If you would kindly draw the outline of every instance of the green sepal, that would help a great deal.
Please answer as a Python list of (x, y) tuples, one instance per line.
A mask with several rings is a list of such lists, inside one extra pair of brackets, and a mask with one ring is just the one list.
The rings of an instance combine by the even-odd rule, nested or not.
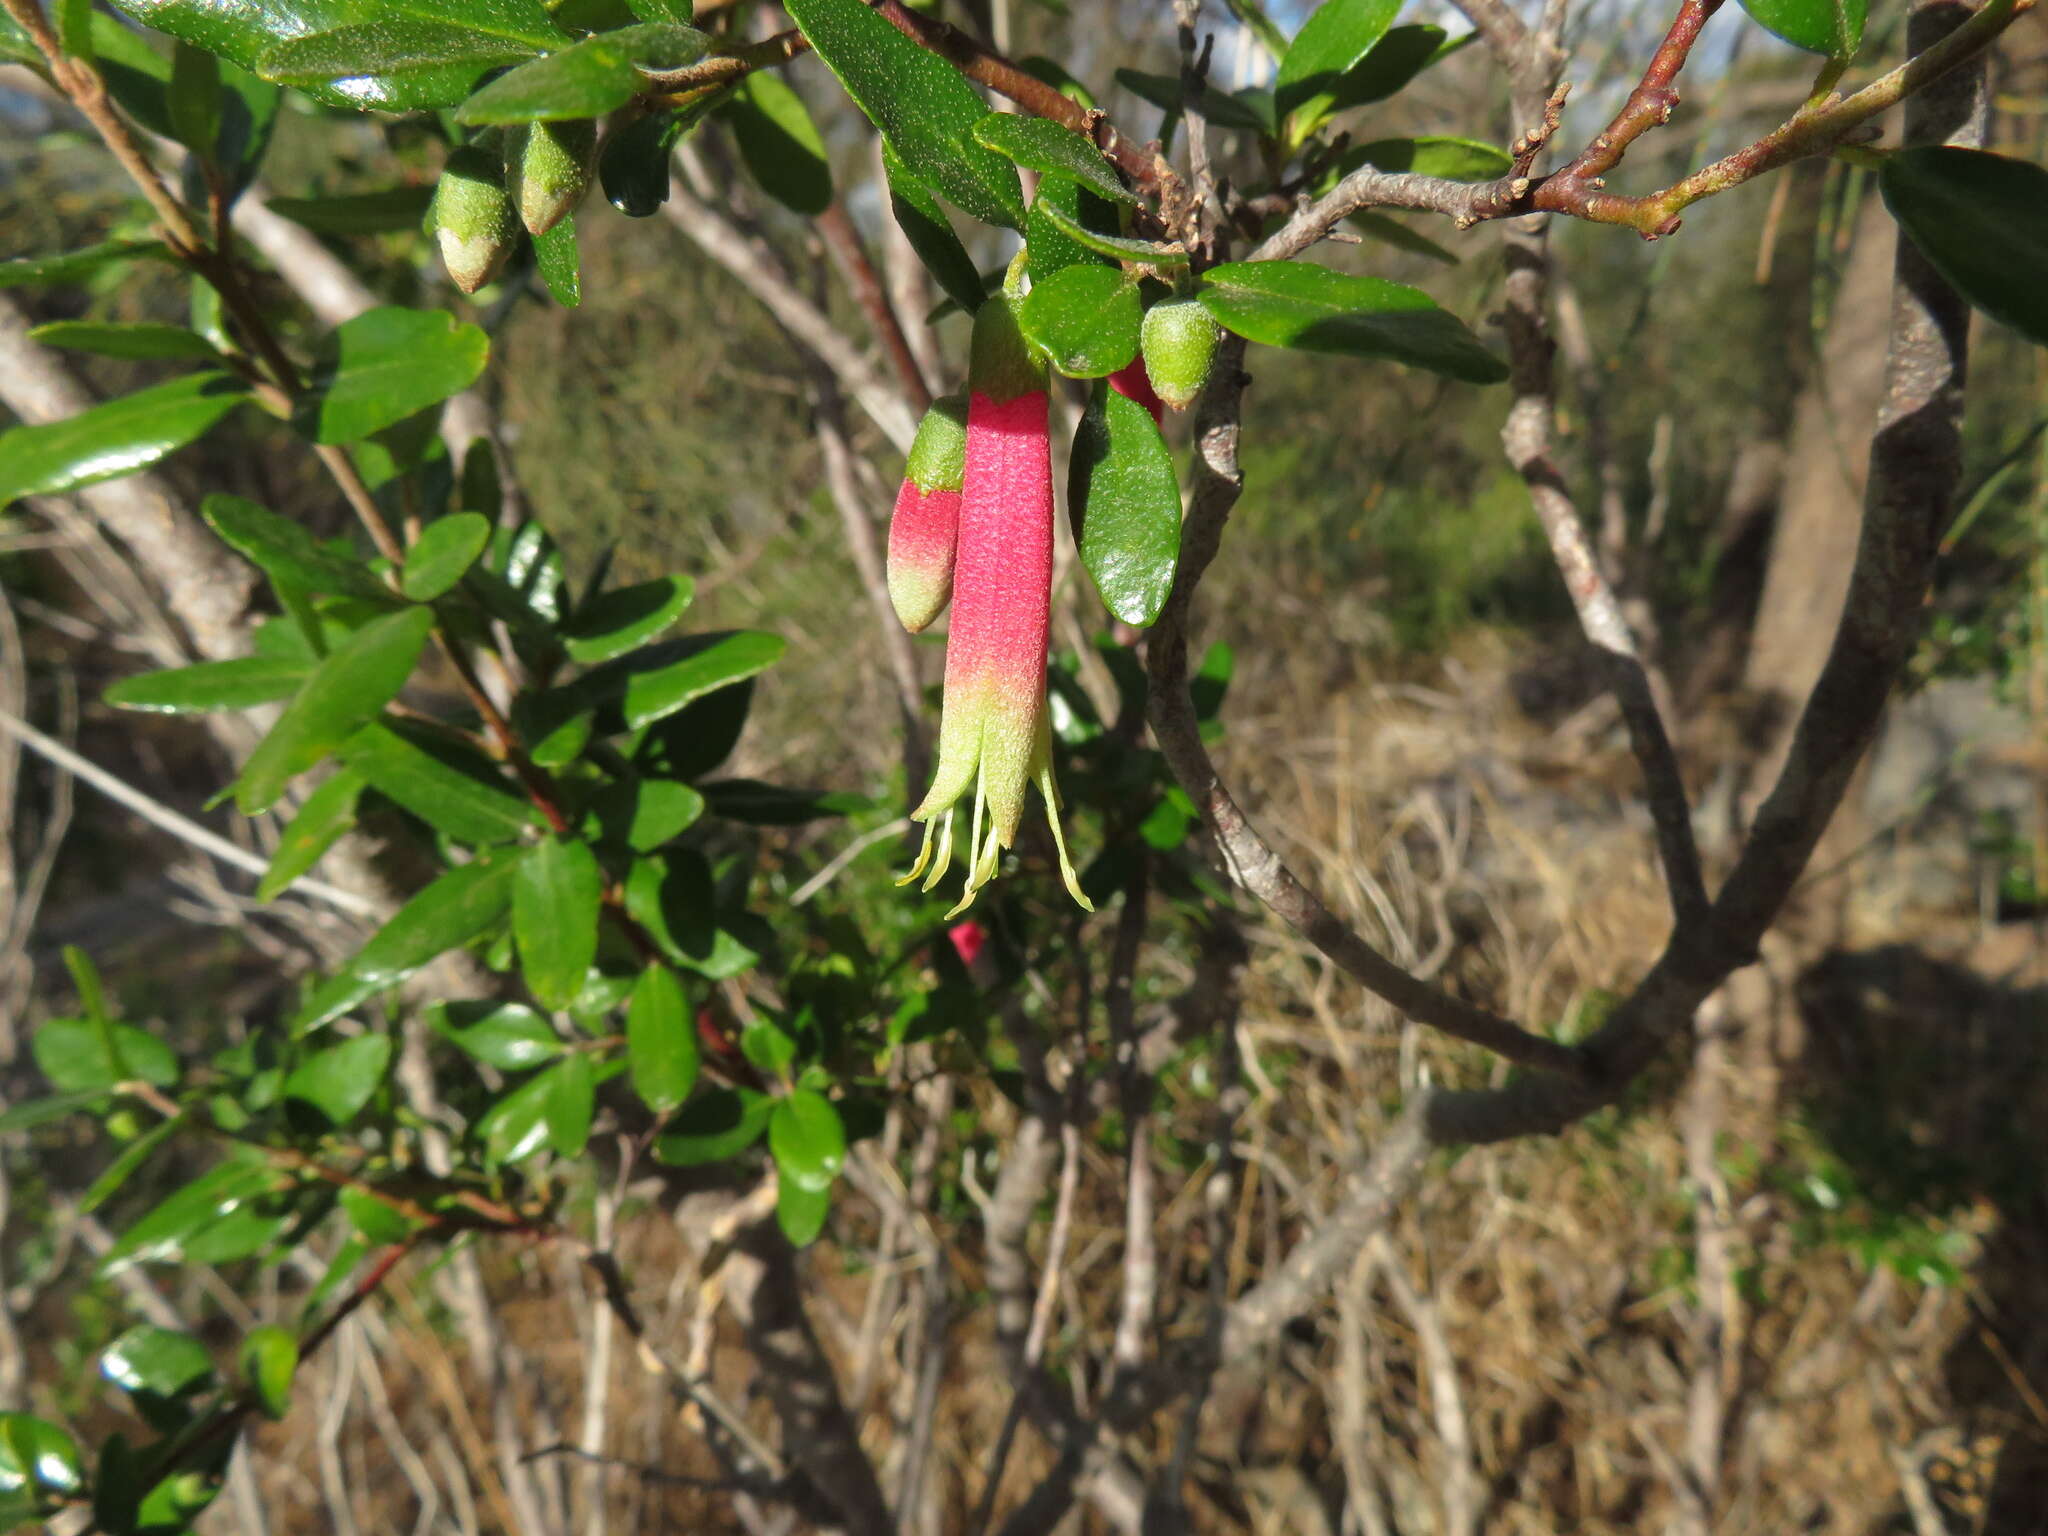
[(1049, 388), (1045, 364), (1035, 358), (1018, 322), (1017, 301), (1008, 294), (994, 295), (976, 312), (971, 340), (968, 390), (971, 395), (982, 395), (1000, 403)]
[(921, 421), (906, 463), (905, 476), (926, 493), (936, 490), (958, 491), (963, 484), (966, 437), (967, 398), (964, 390), (934, 400)]

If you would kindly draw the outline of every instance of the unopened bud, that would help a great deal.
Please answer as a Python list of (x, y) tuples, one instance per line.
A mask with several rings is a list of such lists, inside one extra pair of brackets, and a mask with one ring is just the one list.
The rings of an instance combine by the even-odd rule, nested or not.
[(904, 627), (915, 634), (929, 626), (950, 600), (965, 454), (967, 402), (963, 394), (936, 400), (921, 422), (911, 450), (890, 526), (887, 566), (887, 584), (894, 608)]
[(1186, 409), (1197, 398), (1208, 379), (1218, 342), (1217, 328), (1204, 306), (1193, 298), (1173, 298), (1154, 305), (1144, 317), (1141, 335), (1141, 353), (1149, 380), (1163, 402), (1177, 411)]
[(520, 227), (506, 192), (500, 158), (494, 146), (475, 143), (457, 148), (448, 157), (436, 189), (430, 216), (445, 267), (454, 283), (465, 293), (474, 293), (494, 277), (516, 245)]
[(578, 205), (589, 185), (597, 142), (597, 124), (591, 119), (536, 123), (509, 132), (505, 142), (505, 178), (521, 220), (531, 236), (543, 235)]

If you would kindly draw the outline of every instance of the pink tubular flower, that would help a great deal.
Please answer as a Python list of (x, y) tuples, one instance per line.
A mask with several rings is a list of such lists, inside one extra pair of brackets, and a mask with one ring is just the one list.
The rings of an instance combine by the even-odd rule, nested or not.
[(948, 928), (947, 936), (963, 966), (972, 967), (986, 945), (988, 934), (980, 923), (972, 919), (965, 919)]
[(971, 788), (973, 801), (965, 894), (949, 916), (962, 912), (996, 871), (1001, 852), (1014, 844), (1029, 787), (1036, 784), (1047, 803), (1063, 878), (1074, 899), (1089, 911), (1060, 833), (1046, 690), (1054, 513), (1046, 373), (1021, 336), (1011, 296), (998, 293), (978, 311), (973, 332), (964, 464), (938, 761), (930, 791), (912, 816), (926, 825), (923, 847), (904, 884), (925, 876), (923, 889), (932, 890), (952, 862), (953, 810)]
[(1124, 367), (1108, 376), (1108, 383), (1112, 389), (1146, 408), (1157, 424), (1163, 426), (1165, 405), (1150, 380), (1144, 359), (1140, 356)]
[(957, 394), (935, 401), (921, 422), (911, 450), (890, 525), (887, 561), (887, 584), (894, 611), (906, 629), (914, 634), (928, 627), (948, 603), (952, 589), (964, 459), (966, 398)]

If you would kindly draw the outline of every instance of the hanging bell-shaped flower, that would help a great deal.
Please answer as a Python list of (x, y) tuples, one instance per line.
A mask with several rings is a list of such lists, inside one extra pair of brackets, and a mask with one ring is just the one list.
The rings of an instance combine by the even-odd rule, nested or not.
[(992, 295), (975, 317), (969, 375), (964, 458), (938, 761), (932, 786), (912, 817), (927, 827), (920, 855), (903, 884), (924, 877), (924, 889), (933, 889), (951, 863), (956, 804), (972, 792), (966, 891), (953, 912), (963, 911), (997, 870), (1001, 854), (1015, 843), (1029, 790), (1035, 785), (1046, 800), (1064, 882), (1076, 901), (1089, 910), (1061, 836), (1046, 689), (1054, 515), (1047, 374), (1019, 330), (1012, 294)]

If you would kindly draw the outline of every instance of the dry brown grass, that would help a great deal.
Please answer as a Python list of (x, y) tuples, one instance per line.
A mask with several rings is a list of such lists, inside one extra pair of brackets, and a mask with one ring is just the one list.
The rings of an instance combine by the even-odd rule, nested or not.
[[(1471, 1151), (1441, 1171), (1392, 1235), (1282, 1348), (1209, 1405), (1189, 1499), (1203, 1531), (1449, 1533), (1445, 1494), (1459, 1471), (1446, 1446), (1469, 1441), (1470, 1530), (1537, 1533), (1683, 1530), (1679, 1485), (1695, 1372), (1712, 1371), (1732, 1402), (1715, 1532), (1911, 1530), (1906, 1493), (1951, 1509), (1949, 1530), (2030, 1530), (1958, 1486), (2048, 1438), (2029, 1339), (2003, 1339), (1976, 1276), (1959, 1287), (1924, 1286), (1801, 1230), (1810, 1213), (1769, 1176), (1801, 1165), (1779, 1020), (1740, 1017), (1723, 1123), (1720, 1189), (1738, 1260), (1720, 1356), (1699, 1354), (1691, 1255), (1697, 1201), (1681, 1133), (1688, 1073), (1674, 1061), (1638, 1099), (1561, 1139)], [(1226, 754), (1263, 826), (1341, 911), (1402, 959), (1469, 996), (1555, 1028), (1579, 1027), (1655, 953), (1667, 918), (1623, 749), (1598, 714), (1555, 731), (1529, 725), (1508, 691), (1518, 643), (1475, 635), (1429, 672), (1378, 673), (1356, 656), (1242, 633)], [(1500, 1076), (1472, 1051), (1420, 1036), (1286, 933), (1255, 923), (1240, 1035), (1254, 1100), (1237, 1133), (1246, 1171), (1230, 1227), (1232, 1286), (1250, 1283), (1317, 1219), (1408, 1084)], [(466, 1478), (478, 1530), (503, 1529), (508, 1507), (475, 1379), (414, 1274), (367, 1341), (397, 1424), (442, 1479)], [(620, 1219), (620, 1251), (665, 1350), (704, 1361), (718, 1391), (771, 1441), (775, 1430), (705, 1263), (693, 1202), (651, 1180)], [(584, 1409), (594, 1312), (588, 1282), (560, 1255), (529, 1251), (495, 1257), (488, 1282), (520, 1361), (518, 1439), (530, 1448), (573, 1437)], [(979, 1226), (941, 1227), (957, 1296), (935, 1433), (936, 1496), (924, 1530), (966, 1530), (1009, 1397), (981, 1287)], [(867, 1398), (853, 1405), (878, 1465), (900, 1453), (902, 1316), (869, 1320), (880, 1213), (849, 1193), (834, 1243), (809, 1256), (813, 1321), (845, 1384), (860, 1374), (865, 1322), (880, 1341)], [(1084, 1411), (1094, 1399), (1115, 1304), (1122, 1220), (1116, 1152), (1084, 1142), (1084, 1177), (1048, 1354)], [(727, 1495), (550, 1457), (538, 1482), (577, 1530), (738, 1530)], [(715, 1477), (694, 1416), (620, 1344), (603, 1388), (609, 1453), (673, 1476)], [(417, 1509), (360, 1371), (335, 1448), (359, 1530), (410, 1529)], [(320, 1528), (319, 1439), (339, 1379), (259, 1442), (276, 1531)], [(1164, 1172), (1162, 1340), (1200, 1326), (1205, 1251), (1198, 1167)], [(1027, 1430), (1008, 1466), (997, 1510), (1014, 1506), (1050, 1466), (1046, 1448)], [(1981, 1260), (2007, 1218), (1981, 1200), (1952, 1217)], [(1175, 1076), (1161, 1106), (1167, 1126), (1196, 1138), (1204, 1104)], [(2005, 1377), (1959, 1389), (1955, 1360), (1991, 1339)], [(1014, 1114), (998, 1094), (976, 1089), (975, 1117), (1000, 1142)], [(1164, 1415), (1141, 1450), (1163, 1458), (1176, 1425)], [(1436, 1369), (1454, 1360), (1456, 1425)]]

